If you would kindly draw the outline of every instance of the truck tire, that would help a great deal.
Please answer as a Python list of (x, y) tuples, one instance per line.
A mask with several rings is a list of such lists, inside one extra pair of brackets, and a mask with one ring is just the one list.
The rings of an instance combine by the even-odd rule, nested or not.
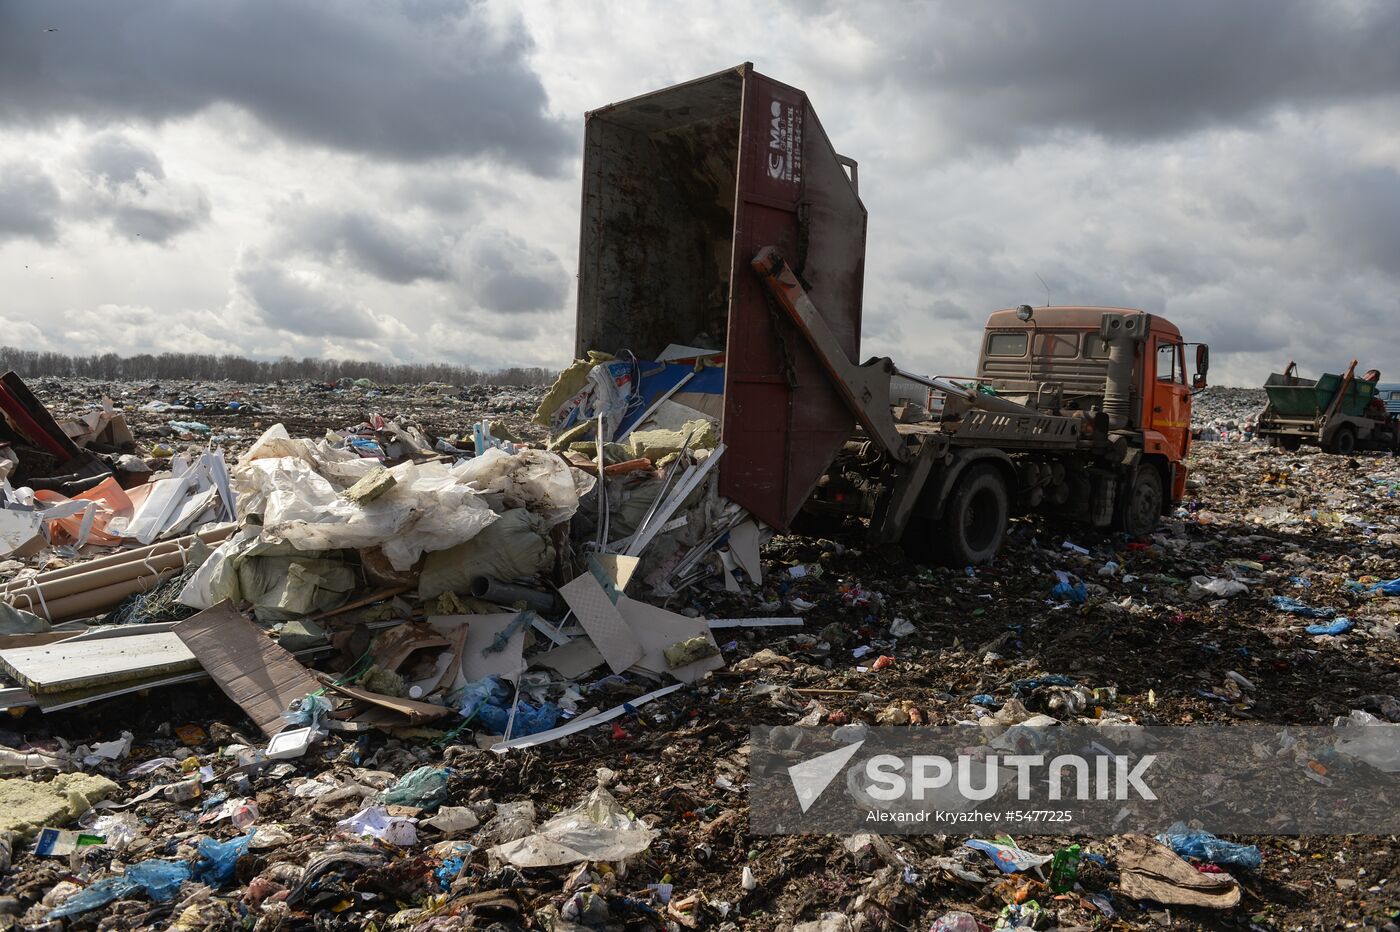
[(1335, 432), (1328, 445), (1328, 452), (1340, 455), (1350, 455), (1355, 451), (1357, 440), (1355, 429), (1349, 425), (1341, 425)]
[(1160, 519), (1163, 500), (1163, 489), (1161, 477), (1156, 468), (1143, 466), (1136, 470), (1131, 485), (1122, 497), (1117, 523), (1119, 528), (1131, 537), (1141, 537), (1150, 534), (1156, 527)]
[(1276, 438), (1276, 442), (1278, 448), (1286, 452), (1296, 452), (1301, 448), (1302, 442), (1301, 438), (1294, 436), (1283, 436)]
[(968, 466), (948, 500), (942, 518), (934, 524), (935, 550), (940, 562), (955, 567), (985, 564), (995, 557), (1004, 540), (1010, 509), (1010, 496), (1002, 473), (989, 463)]

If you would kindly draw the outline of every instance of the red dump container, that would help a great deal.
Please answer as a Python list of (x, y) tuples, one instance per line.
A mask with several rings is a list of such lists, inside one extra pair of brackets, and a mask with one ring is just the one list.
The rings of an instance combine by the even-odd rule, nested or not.
[(719, 464), (721, 492), (773, 526), (786, 529), (843, 443), (851, 436), (855, 421), (810, 347), (765, 291), (749, 262), (763, 246), (776, 246), (809, 286), (810, 295), (852, 359), (859, 360), (866, 212), (857, 194), (855, 163), (836, 154), (804, 92), (761, 75), (746, 65), (591, 111), (586, 117), (576, 350), (632, 351), (639, 359), (653, 358), (671, 343), (726, 349), (722, 437), (727, 449)]

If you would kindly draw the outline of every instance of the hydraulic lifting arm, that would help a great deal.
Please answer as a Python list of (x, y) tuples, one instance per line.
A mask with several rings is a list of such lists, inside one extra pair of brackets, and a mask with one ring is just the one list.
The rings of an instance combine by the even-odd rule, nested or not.
[(847, 357), (836, 336), (821, 315), (804, 288), (776, 250), (770, 246), (762, 248), (751, 262), (752, 266), (810, 344), (848, 406), (871, 439), (888, 455), (900, 462), (908, 461), (913, 456), (898, 433), (891, 413), (890, 394), (891, 377), (898, 371), (888, 357), (875, 357), (861, 365), (854, 364)]

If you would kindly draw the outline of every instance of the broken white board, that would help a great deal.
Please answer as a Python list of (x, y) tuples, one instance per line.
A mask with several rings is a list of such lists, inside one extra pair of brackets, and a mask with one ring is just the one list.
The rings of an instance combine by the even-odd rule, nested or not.
[(164, 674), (173, 674), (198, 668), (196, 656), (172, 632), (161, 632), (110, 640), (88, 641), (62, 641), (46, 645), (11, 649), (0, 651), (0, 666), (20, 683), (36, 694), (57, 693)]
[(632, 631), (591, 571), (585, 572), (559, 590), (590, 639), (601, 653), (614, 673), (621, 673), (641, 659), (643, 652)]
[(751, 582), (758, 584), (763, 583), (763, 573), (760, 555), (760, 531), (755, 523), (751, 520), (740, 523), (730, 530), (729, 535), (730, 552)]
[(534, 657), (534, 663), (556, 671), (567, 679), (576, 679), (604, 663), (604, 658), (595, 646), (586, 638), (579, 638), (566, 644)]
[[(707, 673), (725, 666), (725, 660), (718, 654), (717, 646), (704, 618), (689, 618), (646, 603), (632, 600), (623, 595), (619, 600), (617, 608), (642, 647), (643, 654), (636, 666), (655, 673), (667, 674), (683, 682), (692, 683), (704, 678)], [(663, 653), (670, 646), (703, 635), (716, 649), (717, 653), (677, 668), (669, 668)]]
[(485, 649), (494, 645), (498, 636), (516, 620), (518, 612), (466, 616), (468, 625), (467, 637), (462, 653), (462, 673), (465, 682), (474, 682), (490, 675), (495, 675), (514, 682), (525, 667), (522, 654), (528, 625), (521, 625), (505, 642), (502, 650), (483, 653)]
[(599, 567), (614, 584), (618, 593), (625, 592), (640, 562), (640, 558), (616, 554), (597, 553), (589, 555), (591, 559), (597, 562)]

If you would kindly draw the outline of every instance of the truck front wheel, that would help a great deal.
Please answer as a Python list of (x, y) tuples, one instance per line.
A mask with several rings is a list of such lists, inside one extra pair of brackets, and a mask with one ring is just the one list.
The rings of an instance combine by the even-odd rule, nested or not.
[(1129, 537), (1141, 537), (1150, 534), (1156, 527), (1160, 518), (1163, 500), (1163, 487), (1161, 478), (1156, 468), (1146, 465), (1137, 469), (1132, 482), (1123, 501), (1119, 519), (1119, 526)]
[(994, 465), (980, 464), (969, 467), (950, 497), (941, 520), (936, 523), (934, 532), (937, 536), (936, 547), (943, 563), (957, 567), (987, 563), (995, 557), (1004, 540), (1009, 514), (1009, 494), (1003, 475)]
[(1341, 425), (1331, 439), (1328, 452), (1340, 455), (1350, 455), (1355, 451), (1357, 441), (1355, 429), (1348, 425)]

